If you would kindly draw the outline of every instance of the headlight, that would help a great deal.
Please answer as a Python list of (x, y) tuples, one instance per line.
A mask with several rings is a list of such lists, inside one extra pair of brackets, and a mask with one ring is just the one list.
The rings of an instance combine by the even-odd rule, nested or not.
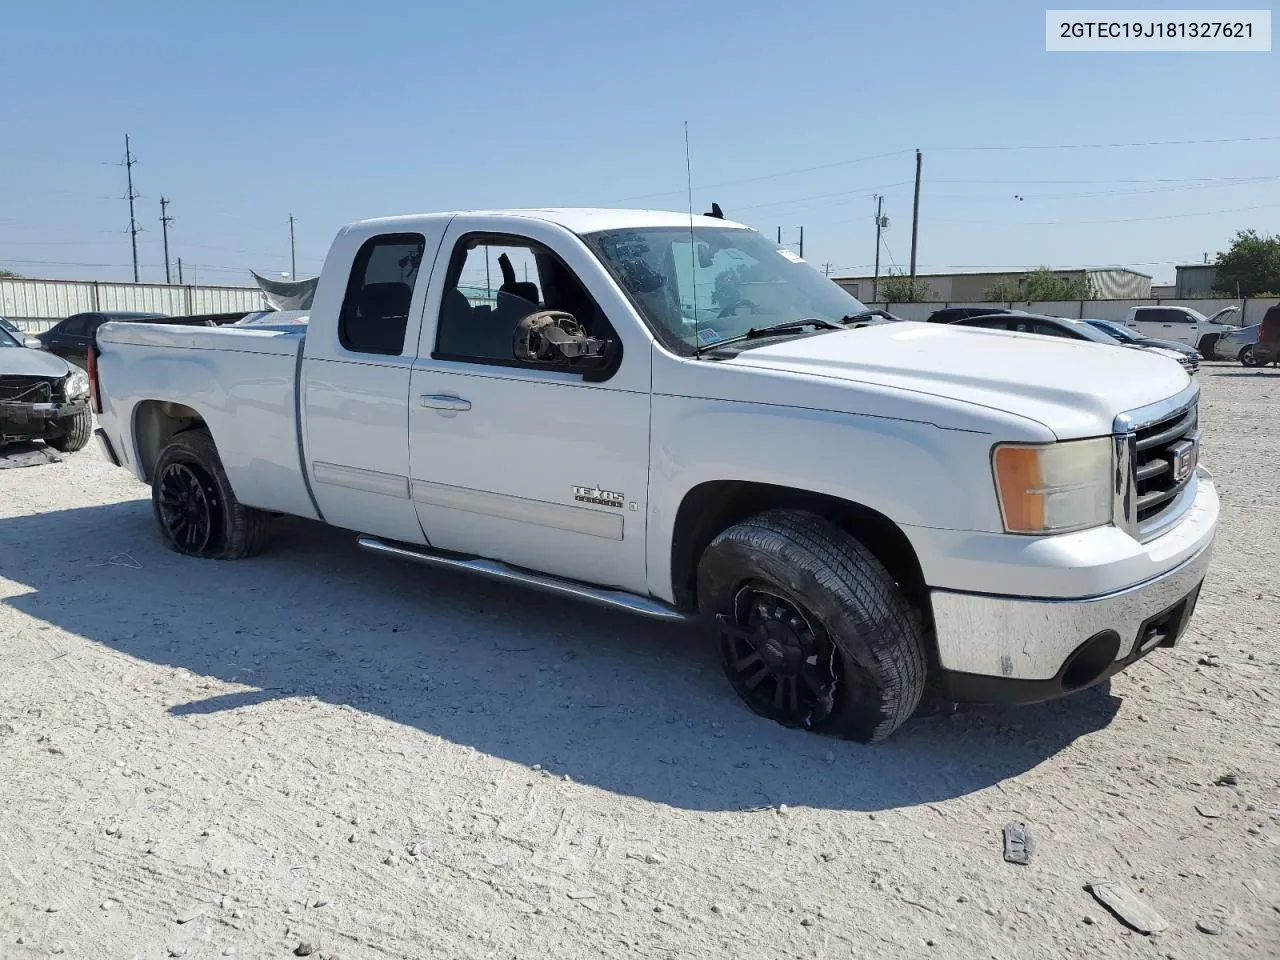
[(64, 386), (65, 396), (69, 399), (74, 399), (86, 396), (89, 392), (89, 381), (87, 376), (83, 371), (75, 370), (66, 378)]
[(1112, 521), (1113, 443), (1110, 437), (1039, 445), (1001, 444), (994, 448), (992, 462), (996, 489), (1006, 532), (1020, 534), (1044, 534), (1068, 532), (1106, 524)]

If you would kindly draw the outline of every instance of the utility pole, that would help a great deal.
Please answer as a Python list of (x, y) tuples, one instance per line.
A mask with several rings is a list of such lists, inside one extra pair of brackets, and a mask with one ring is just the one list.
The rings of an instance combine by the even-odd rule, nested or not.
[(799, 255), (802, 260), (804, 256), (804, 226), (799, 226)]
[(129, 135), (125, 134), (126, 154), (125, 163), (127, 171), (127, 179), (128, 189), (127, 198), (129, 203), (130, 217), (130, 229), (132, 248), (133, 279), (136, 284), (139, 280), (137, 246), (136, 237), (139, 231), (135, 218), (134, 201), (139, 195), (135, 193), (132, 180), (132, 167), (136, 161), (131, 152)]
[(178, 257), (177, 260), (178, 280), (180, 285), (184, 285), (183, 274), (183, 270), (182, 261), (181, 257)]
[(291, 281), (297, 281), (296, 260), (295, 217), (290, 213), (289, 218), (291, 257)]
[(823, 264), (823, 270), (824, 276), (829, 277), (831, 272), (833, 264), (829, 261)]
[(910, 262), (910, 277), (914, 280), (916, 276), (916, 263), (918, 228), (919, 207), (922, 163), (922, 152), (917, 148), (916, 153), (916, 163), (911, 243)]
[(168, 226), (174, 219), (167, 214), (167, 206), (170, 201), (161, 195), (160, 202), (162, 215), (159, 220), (162, 224), (165, 270), (165, 280), (166, 284), (171, 284), (169, 251), (168, 244)]
[(778, 225), (777, 230), (777, 243), (780, 247), (782, 243), (782, 227)]
[(875, 218), (876, 229), (875, 260), (872, 301), (878, 301), (878, 280), (880, 264), (880, 243), (881, 233), (884, 223), (882, 212), (883, 196), (876, 194), (877, 206)]

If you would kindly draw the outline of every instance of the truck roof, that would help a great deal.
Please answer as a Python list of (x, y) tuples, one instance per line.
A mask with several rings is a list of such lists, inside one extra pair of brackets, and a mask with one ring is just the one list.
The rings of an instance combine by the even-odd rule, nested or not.
[(421, 221), (450, 219), (455, 216), (534, 219), (556, 224), (576, 234), (586, 234), (605, 230), (674, 227), (689, 227), (691, 219), (695, 227), (746, 229), (745, 225), (725, 219), (714, 218), (696, 214), (691, 218), (688, 212), (603, 208), (532, 208), (524, 209), (469, 210), (368, 219), (351, 224), (349, 228), (358, 228), (362, 231), (373, 230), (380, 232), (405, 228)]

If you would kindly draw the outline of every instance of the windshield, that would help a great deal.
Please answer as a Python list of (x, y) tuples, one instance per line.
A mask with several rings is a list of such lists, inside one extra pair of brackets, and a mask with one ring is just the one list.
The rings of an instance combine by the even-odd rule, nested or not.
[(1120, 341), (1128, 343), (1136, 343), (1141, 339), (1126, 328), (1109, 322), (1104, 321), (1088, 320), (1085, 323)]
[(1111, 336), (1087, 322), (1068, 318), (1059, 318), (1073, 331), (1085, 338), (1098, 343), (1104, 343), (1113, 345), (1120, 341), (1119, 337)]
[(834, 323), (866, 309), (862, 303), (788, 251), (782, 250), (754, 230), (725, 227), (672, 227), (598, 232), (583, 238), (627, 293), (656, 335), (670, 348), (682, 354), (692, 354), (699, 344), (704, 348), (755, 329), (802, 319), (815, 319)]

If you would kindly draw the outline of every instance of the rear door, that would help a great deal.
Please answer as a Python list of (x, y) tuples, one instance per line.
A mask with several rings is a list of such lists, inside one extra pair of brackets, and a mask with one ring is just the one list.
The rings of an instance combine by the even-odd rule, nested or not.
[(90, 313), (73, 315), (56, 326), (45, 338), (46, 349), (51, 352), (83, 368), (87, 365), (87, 353), (90, 334), (104, 321), (100, 315)]
[(1183, 311), (1170, 308), (1153, 307), (1138, 309), (1136, 316), (1135, 328), (1143, 335), (1159, 339), (1173, 340), (1192, 346), (1196, 345), (1198, 329), (1191, 315)]
[[(517, 218), (457, 219), (450, 228), (442, 248), (410, 389), (409, 422), (413, 495), (425, 532), (435, 547), (493, 559), (576, 580), (648, 593), (645, 550), (648, 474), (651, 352), (634, 328), (610, 321), (629, 309), (601, 266), (577, 238), (553, 224)], [(569, 311), (594, 338), (614, 340), (618, 350), (613, 367), (590, 376), (580, 364), (529, 364), (514, 359), (513, 336), (520, 319), (546, 308)]]
[(306, 466), (317, 503), (327, 523), (395, 540), (425, 543), (409, 489), (408, 408), (409, 384), (430, 273), (447, 218), (425, 218), (398, 232), (350, 229), (338, 237), (326, 263), (310, 316), (299, 388)]

